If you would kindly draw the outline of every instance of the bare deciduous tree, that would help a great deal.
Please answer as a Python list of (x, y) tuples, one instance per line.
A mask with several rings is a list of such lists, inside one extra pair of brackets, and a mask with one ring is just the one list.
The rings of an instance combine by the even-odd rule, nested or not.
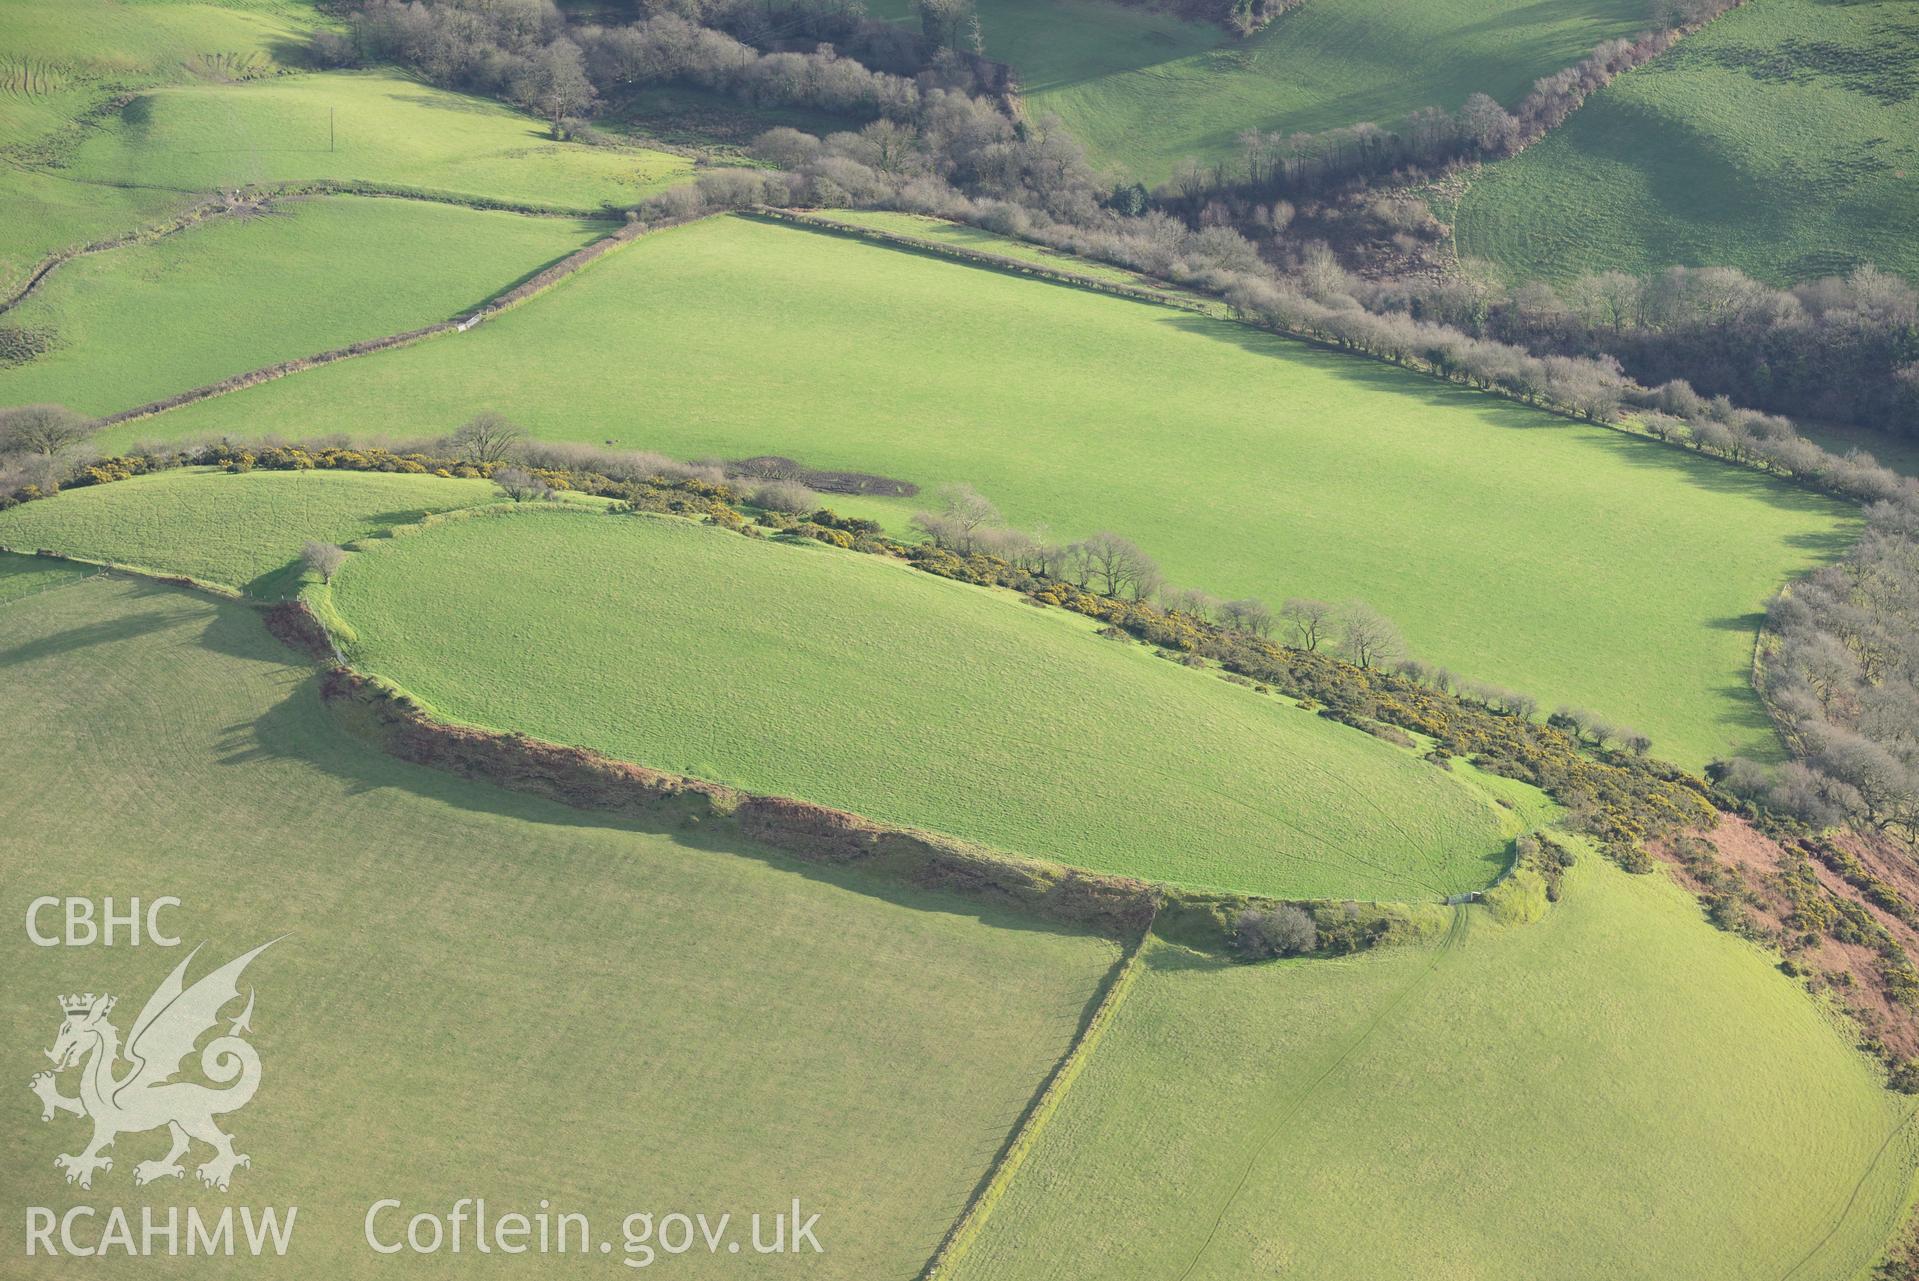
[(998, 526), (1001, 518), (996, 506), (969, 485), (951, 482), (935, 490), (940, 503), (940, 511), (916, 513), (911, 523), (926, 534), (937, 545), (968, 554), (981, 550), (987, 532)]
[(1271, 908), (1249, 908), (1241, 912), (1235, 920), (1235, 941), (1243, 955), (1257, 959), (1297, 955), (1310, 952), (1317, 946), (1317, 928), (1312, 916), (1298, 906), (1282, 904)]
[(549, 483), (535, 474), (519, 468), (505, 468), (495, 473), (493, 479), (507, 497), (517, 504), (545, 499), (551, 495), (552, 489)]
[(319, 574), (324, 583), (329, 583), (344, 563), (348, 554), (343, 547), (310, 539), (303, 545), (301, 558), (308, 568)]
[(1102, 531), (1075, 545), (1074, 558), (1082, 573), (1081, 586), (1089, 585), (1103, 595), (1116, 597), (1129, 594), (1138, 599), (1148, 594), (1158, 586), (1160, 577), (1156, 563), (1131, 541), (1113, 533)]
[(1328, 632), (1335, 611), (1331, 603), (1311, 598), (1290, 598), (1283, 603), (1280, 616), (1288, 623), (1294, 647), (1309, 652), (1315, 651)]
[(97, 428), (97, 423), (63, 406), (54, 404), (35, 404), (0, 410), (0, 452), (31, 453), (50, 458), (84, 442)]
[(514, 96), (549, 119), (552, 138), (565, 139), (567, 118), (584, 113), (597, 99), (597, 90), (587, 75), (581, 49), (572, 41), (563, 37), (540, 49), (512, 85)]
[(1247, 632), (1260, 637), (1266, 637), (1271, 633), (1274, 623), (1274, 617), (1270, 608), (1261, 601), (1248, 598), (1227, 601), (1219, 607), (1221, 619), (1229, 628)]
[(1001, 519), (999, 511), (992, 502), (968, 485), (962, 484), (946, 484), (935, 492), (941, 503), (941, 511), (967, 536), (982, 527), (998, 525)]
[(453, 434), (450, 443), (464, 460), (476, 464), (491, 464), (505, 460), (522, 438), (523, 432), (498, 411), (483, 410), (472, 417)]
[(1337, 623), (1340, 635), (1340, 646), (1343, 656), (1361, 668), (1371, 668), (1384, 665), (1402, 656), (1405, 650), (1404, 642), (1395, 625), (1382, 614), (1362, 601), (1353, 600), (1342, 606), (1338, 612)]
[(1192, 588), (1167, 590), (1162, 596), (1162, 603), (1168, 610), (1178, 612), (1201, 621), (1213, 621), (1221, 606), (1216, 598), (1200, 589)]

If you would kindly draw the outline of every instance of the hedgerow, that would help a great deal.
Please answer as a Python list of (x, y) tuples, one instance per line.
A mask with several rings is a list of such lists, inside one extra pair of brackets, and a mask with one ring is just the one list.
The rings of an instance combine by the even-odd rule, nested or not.
[(1643, 842), (1658, 836), (1714, 824), (1720, 807), (1710, 784), (1674, 766), (1627, 751), (1584, 750), (1576, 734), (1426, 683), (1413, 676), (1360, 666), (1321, 652), (1302, 650), (1151, 603), (1103, 596), (985, 554), (962, 555), (948, 548), (891, 543), (887, 549), (924, 571), (968, 582), (1014, 589), (1037, 602), (1072, 610), (1160, 648), (1194, 656), (1318, 710), (1320, 714), (1375, 734), (1386, 728), (1435, 740), (1435, 752), (1466, 758), (1482, 770), (1535, 785), (1571, 811), (1571, 825), (1593, 836), (1613, 859), (1629, 871), (1645, 872), (1653, 866)]
[[(1570, 826), (1589, 834), (1609, 857), (1630, 872), (1651, 870), (1646, 840), (1715, 824), (1722, 799), (1706, 781), (1645, 755), (1582, 743), (1576, 729), (1534, 721), (1525, 712), (1531, 701), (1454, 682), (1411, 663), (1402, 672), (1358, 665), (1316, 650), (1293, 649), (1267, 637), (1144, 600), (1108, 595), (986, 552), (892, 540), (874, 522), (821, 509), (802, 515), (767, 510), (753, 513), (750, 526), (862, 553), (892, 556), (935, 576), (1019, 592), (1036, 605), (1062, 608), (1098, 621), (1186, 662), (1211, 666), (1358, 729), (1406, 744), (1414, 734), (1432, 740), (1435, 757), (1463, 757), (1484, 771), (1533, 785), (1568, 809)], [(374, 447), (220, 443), (171, 452), (134, 454), (98, 460), (75, 469), (63, 483), (69, 487), (102, 484), (181, 465), (217, 466), (234, 473), (252, 470), (342, 470), (488, 478), (509, 465)], [(674, 514), (738, 529), (750, 528), (742, 489), (689, 467), (611, 475), (584, 464), (575, 467), (517, 466), (553, 489), (615, 499), (612, 511)], [(0, 497), (0, 508), (45, 495), (30, 487)]]

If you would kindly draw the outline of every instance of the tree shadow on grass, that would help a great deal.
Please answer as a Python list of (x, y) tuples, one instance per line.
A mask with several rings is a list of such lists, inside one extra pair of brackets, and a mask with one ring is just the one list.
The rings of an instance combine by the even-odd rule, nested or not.
[[(101, 645), (131, 640), (164, 631), (192, 627), (198, 619), (196, 611), (185, 608), (166, 612), (129, 612), (112, 619), (79, 626), (0, 650), (0, 669), (60, 656)], [(140, 598), (172, 594), (168, 588), (153, 583), (139, 583), (134, 588), (135, 595)]]

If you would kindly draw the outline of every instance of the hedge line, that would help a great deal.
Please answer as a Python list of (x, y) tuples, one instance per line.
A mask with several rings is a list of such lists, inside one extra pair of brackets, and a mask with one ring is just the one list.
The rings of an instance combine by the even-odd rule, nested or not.
[(711, 215), (696, 215), (686, 218), (646, 223), (630, 223), (578, 250), (463, 318), (442, 322), (251, 370), (101, 418), (101, 425), (115, 425), (147, 417), (306, 370), (381, 351), (409, 345), (443, 334), (464, 332), (551, 289), (601, 257), (649, 232)]
[[(1160, 888), (1137, 879), (1090, 872), (984, 849), (942, 836), (878, 822), (811, 802), (753, 794), (513, 733), (501, 733), (436, 721), (404, 692), (343, 667), (332, 667), (323, 675), (322, 696), (353, 729), (399, 759), (583, 809), (642, 818), (652, 823), (735, 834), (808, 863), (856, 867), (887, 882), (943, 892), (1018, 910), (1049, 920), (1121, 936), (1137, 933), (1150, 921)], [(274, 630), (311, 655), (331, 652), (323, 628), (297, 603), (281, 608)]]
[[(568, 218), (615, 218), (627, 213), (627, 208), (605, 205), (596, 208), (572, 207), (493, 198), (425, 188), (351, 180), (292, 181), (239, 190), (240, 204), (311, 195), (350, 195), (414, 200), (537, 217)], [(99, 240), (57, 251), (43, 260), (19, 289), (0, 302), (0, 314), (12, 309), (32, 294), (55, 269), (78, 257), (152, 240), (184, 230), (209, 217), (231, 212), (236, 204), (224, 196), (201, 202), (163, 221)]]
[(910, 235), (837, 220), (814, 213), (758, 205), (741, 215), (765, 221), (798, 225), (858, 239), (921, 251), (981, 266), (1091, 290), (1133, 300), (1162, 304), (1203, 314), (1215, 313), (1199, 300), (1144, 286), (1128, 285), (1024, 259), (961, 247)]
[(934, 1281), (950, 1274), (975, 1242), (987, 1218), (1003, 1196), (1111, 1024), (1117, 1010), (1137, 978), (1149, 928), (1127, 944), (1125, 954), (1107, 977), (1105, 988), (1073, 1046), (1058, 1065), (1003, 1147), (1002, 1153), (920, 1274), (920, 1281)]
[(162, 222), (135, 229), (118, 235), (57, 251), (42, 261), (18, 290), (0, 302), (0, 315), (11, 310), (27, 299), (56, 269), (77, 258), (163, 237), (190, 227), (209, 217), (228, 212), (232, 206), (224, 198), (203, 201)]

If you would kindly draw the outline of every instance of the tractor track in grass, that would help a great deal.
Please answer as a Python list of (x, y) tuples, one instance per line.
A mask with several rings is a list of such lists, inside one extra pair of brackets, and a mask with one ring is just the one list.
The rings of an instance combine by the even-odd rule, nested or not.
[(1284, 1126), (1300, 1112), (1320, 1087), (1365, 1046), (1384, 1023), (1426, 985), (1443, 961), (1463, 946), (1470, 927), (1467, 904), (1459, 904), (1454, 907), (1453, 923), (1428, 964), (1376, 1013), (1363, 1029), (1330, 1064), (1311, 1080), (1292, 1102), (1275, 1118), (1260, 1137), (1202, 1241), (1178, 1277), (1178, 1281), (1190, 1281), (1202, 1258), (1217, 1238), (1225, 1217), (1249, 1181), (1252, 1173)]
[(1820, 1253), (1844, 1226), (1864, 1189), (1898, 1136), (1909, 1128), (1919, 1113), (1919, 1108), (1915, 1108), (1890, 1129), (1863, 1173), (1855, 1183), (1827, 1232), (1818, 1239), (1781, 1277), (1781, 1281), (1793, 1281)]

